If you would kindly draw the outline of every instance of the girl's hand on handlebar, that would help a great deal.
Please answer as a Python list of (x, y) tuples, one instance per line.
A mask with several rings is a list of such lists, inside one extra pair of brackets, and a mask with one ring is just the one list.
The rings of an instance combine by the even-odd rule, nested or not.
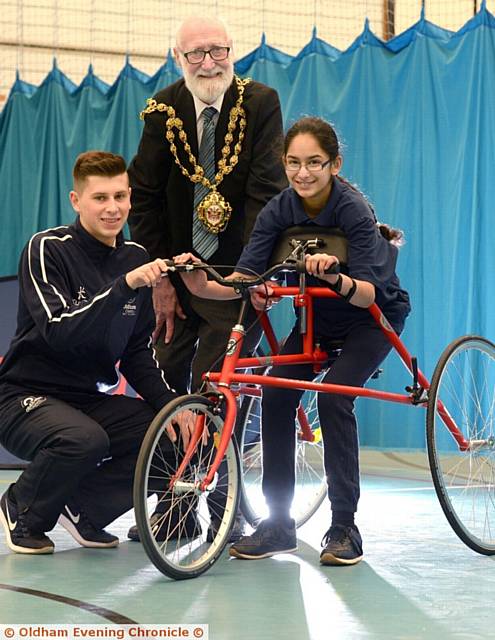
[(265, 311), (270, 309), (272, 305), (278, 302), (280, 298), (274, 296), (272, 286), (268, 283), (252, 287), (249, 292), (251, 298), (251, 302), (254, 308), (259, 311)]
[(339, 264), (338, 257), (322, 253), (318, 253), (313, 255), (306, 255), (305, 262), (306, 270), (308, 274), (315, 276), (332, 284), (334, 284), (338, 278), (338, 274), (329, 274), (324, 272), (333, 266)]
[[(207, 283), (207, 274), (201, 269), (193, 269), (195, 270), (180, 272), (181, 277), (191, 293), (198, 295), (205, 287)], [(182, 253), (173, 258), (175, 264), (189, 264), (194, 263), (198, 264), (202, 262), (191, 253)]]

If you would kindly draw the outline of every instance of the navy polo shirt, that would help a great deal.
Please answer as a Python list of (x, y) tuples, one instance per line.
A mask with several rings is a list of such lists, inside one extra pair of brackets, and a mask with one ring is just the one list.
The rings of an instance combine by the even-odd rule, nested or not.
[[(290, 186), (266, 204), (259, 214), (248, 244), (244, 248), (236, 267), (237, 271), (247, 273), (263, 273), (266, 269), (280, 233), (287, 228), (296, 225), (312, 227), (339, 227), (345, 235), (348, 243), (348, 263), (341, 271), (356, 279), (368, 281), (375, 285), (377, 303), (396, 330), (400, 331), (410, 310), (409, 295), (400, 286), (399, 278), (395, 272), (398, 248), (383, 237), (378, 229), (374, 214), (365, 198), (348, 184), (335, 178), (328, 203), (316, 218), (310, 218), (304, 210), (300, 197)], [(368, 311), (337, 299), (315, 299), (315, 330), (321, 335), (344, 336), (350, 324), (370, 320), (374, 322)], [(308, 277), (308, 286), (322, 285), (322, 281), (316, 278)]]

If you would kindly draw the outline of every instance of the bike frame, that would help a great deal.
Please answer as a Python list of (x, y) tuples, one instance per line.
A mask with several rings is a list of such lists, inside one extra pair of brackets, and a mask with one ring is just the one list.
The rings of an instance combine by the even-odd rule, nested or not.
[[(313, 364), (316, 374), (328, 359), (328, 354), (315, 345), (313, 299), (318, 298), (340, 298), (337, 293), (323, 287), (306, 287), (302, 293), (300, 287), (284, 286), (272, 286), (274, 298), (293, 297), (295, 305), (306, 313), (302, 353), (278, 355), (279, 347), (272, 325), (266, 313), (261, 313), (260, 321), (271, 351), (270, 355), (262, 357), (240, 357), (245, 333), (243, 324), (246, 302), (241, 311), (238, 323), (232, 329), (220, 372), (206, 372), (202, 378), (209, 383), (211, 388), (204, 394), (225, 400), (226, 408), (223, 428), (215, 457), (199, 488), (204, 491), (211, 487), (232, 435), (237, 415), (237, 399), (238, 395), (260, 396), (264, 387), (305, 390), (370, 398), (403, 404), (426, 407), (427, 403), (426, 393), (431, 384), (420, 370), (414, 371), (413, 358), (376, 303), (371, 304), (368, 310), (406, 367), (413, 375), (419, 387), (407, 394), (403, 394), (358, 387), (244, 373), (248, 369), (279, 365)], [(438, 400), (438, 412), (462, 452), (469, 449), (469, 444), (442, 403)], [(171, 488), (180, 475), (192, 457), (203, 430), (203, 421), (199, 419), (183, 460), (170, 484)], [(313, 437), (305, 419), (301, 419), (303, 438), (312, 441)]]

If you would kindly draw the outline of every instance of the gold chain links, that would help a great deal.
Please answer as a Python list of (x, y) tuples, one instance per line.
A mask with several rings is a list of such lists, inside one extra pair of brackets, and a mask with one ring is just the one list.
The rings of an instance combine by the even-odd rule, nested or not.
[[(187, 139), (187, 135), (183, 128), (183, 120), (177, 117), (174, 108), (151, 98), (147, 99), (147, 106), (140, 114), (140, 118), (144, 120), (145, 115), (155, 111), (166, 112), (168, 116), (166, 123), (166, 136), (176, 163), (180, 168), (183, 174), (194, 183), (201, 183), (206, 187), (214, 192), (225, 176), (231, 172), (237, 164), (241, 152), (245, 129), (247, 124), (245, 111), (242, 105), (245, 86), (252, 80), (248, 78), (243, 80), (235, 75), (235, 80), (238, 90), (238, 98), (234, 107), (230, 110), (228, 128), (224, 141), (221, 158), (218, 162), (218, 170), (212, 182), (204, 175), (204, 171), (193, 154)], [(178, 157), (174, 129), (178, 129), (178, 136), (183, 145), (194, 171), (193, 175), (185, 168)], [(230, 159), (231, 147), (234, 138), (233, 134), (236, 127), (239, 120), (239, 136)]]

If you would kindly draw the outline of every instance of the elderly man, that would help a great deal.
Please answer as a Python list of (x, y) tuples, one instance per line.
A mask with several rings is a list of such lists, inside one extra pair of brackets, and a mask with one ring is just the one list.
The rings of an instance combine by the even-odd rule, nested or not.
[[(153, 258), (170, 257), (190, 250), (203, 260), (216, 265), (235, 265), (249, 237), (258, 213), (269, 200), (287, 185), (280, 152), (274, 151), (274, 143), (282, 139), (282, 120), (279, 100), (276, 91), (260, 83), (234, 76), (232, 40), (225, 25), (218, 19), (191, 16), (178, 29), (174, 56), (185, 78), (158, 92), (143, 111), (144, 129), (138, 151), (129, 168), (130, 183), (132, 188), (132, 210), (129, 223), (133, 239), (145, 246)], [(231, 328), (236, 323), (240, 301), (218, 301), (201, 299), (190, 294), (180, 279), (172, 276), (163, 280), (152, 292), (157, 323), (154, 335), (159, 362), (170, 384), (180, 393), (198, 390), (203, 372), (215, 367), (222, 358)], [(255, 349), (260, 333), (255, 329), (246, 339), (246, 351)], [(130, 539), (138, 539), (138, 530), (134, 526), (129, 533)]]

